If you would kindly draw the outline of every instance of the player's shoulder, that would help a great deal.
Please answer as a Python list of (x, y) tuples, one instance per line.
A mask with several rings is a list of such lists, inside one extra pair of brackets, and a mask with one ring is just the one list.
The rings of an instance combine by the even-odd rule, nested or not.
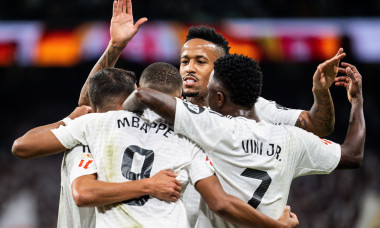
[(258, 108), (262, 107), (269, 104), (275, 104), (276, 102), (269, 100), (266, 99), (260, 96), (257, 99), (256, 104), (255, 102), (255, 107)]
[(275, 127), (279, 129), (281, 128), (285, 130), (287, 135), (289, 136), (291, 140), (295, 141), (304, 142), (304, 143), (307, 142), (316, 141), (314, 140), (319, 139), (319, 137), (310, 132), (298, 127), (289, 125), (278, 125)]

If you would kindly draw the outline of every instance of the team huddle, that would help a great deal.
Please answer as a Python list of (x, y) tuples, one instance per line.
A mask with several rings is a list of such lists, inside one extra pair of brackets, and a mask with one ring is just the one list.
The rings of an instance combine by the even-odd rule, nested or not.
[[(151, 64), (142, 73), (137, 87), (135, 73), (114, 67), (121, 53), (147, 19), (143, 17), (134, 24), (131, 0), (114, 0), (110, 29), (111, 39), (108, 47), (90, 73), (82, 89), (77, 108), (67, 117), (57, 122), (32, 129), (13, 143), (12, 152), (20, 158), (35, 158), (64, 152), (61, 170), (61, 194), (58, 217), (58, 227), (242, 227), (297, 227), (300, 221), (287, 204), (291, 182), (296, 177), (315, 174), (327, 174), (336, 169), (351, 169), (360, 167), (363, 159), (365, 139), (365, 122), (363, 112), (362, 78), (355, 66), (339, 61), (347, 55), (340, 48), (335, 56), (319, 65), (313, 76), (313, 87), (314, 103), (309, 111), (286, 108), (260, 97), (263, 75), (257, 62), (249, 57), (230, 53), (228, 43), (222, 35), (207, 27), (191, 27), (181, 50), (180, 70), (170, 64), (161, 62)], [(336, 86), (345, 87), (351, 107), (350, 121), (344, 143), (340, 144), (320, 138), (332, 133), (335, 121), (334, 107), (329, 88), (335, 82)]]

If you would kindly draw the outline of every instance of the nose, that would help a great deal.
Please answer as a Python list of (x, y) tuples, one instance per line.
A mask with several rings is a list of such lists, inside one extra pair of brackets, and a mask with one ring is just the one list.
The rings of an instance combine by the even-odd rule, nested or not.
[(195, 64), (193, 60), (190, 60), (188, 66), (187, 64), (186, 72), (189, 73), (195, 73), (196, 69), (195, 71)]

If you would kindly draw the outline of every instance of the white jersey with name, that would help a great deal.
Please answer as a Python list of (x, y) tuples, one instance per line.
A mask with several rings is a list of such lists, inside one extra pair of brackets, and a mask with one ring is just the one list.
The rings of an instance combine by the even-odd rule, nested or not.
[[(206, 153), (213, 163), (215, 171), (225, 191), (241, 199), (268, 216), (277, 219), (281, 216), (283, 209), (286, 205), (292, 179), (300, 176), (314, 174), (327, 174), (334, 170), (340, 161), (341, 152), (340, 145), (318, 137), (299, 128), (291, 126), (269, 124), (264, 121), (258, 122), (241, 117), (224, 116), (211, 110), (196, 106), (177, 99), (175, 122), (175, 132), (186, 136), (203, 148)], [(233, 227), (233, 225), (225, 222), (205, 207), (201, 206), (202, 211), (197, 223), (198, 227)]]
[(59, 207), (57, 228), (65, 228), (69, 227), (74, 228), (95, 228), (95, 207), (78, 207), (75, 202), (72, 195), (70, 178), (75, 161), (76, 157), (86, 157), (90, 156), (89, 150), (87, 146), (78, 145), (72, 149), (65, 151), (61, 167), (61, 189)]
[[(189, 181), (194, 183), (213, 174), (206, 161), (199, 156), (202, 152), (200, 148), (184, 137), (176, 134), (171, 126), (163, 121), (150, 121), (157, 120), (156, 115), (148, 110), (143, 116), (125, 111), (112, 111), (105, 113), (94, 113), (83, 116), (72, 121), (67, 126), (52, 130), (59, 140), (67, 149), (79, 143), (89, 146), (97, 169), (98, 180), (109, 182), (124, 182), (130, 180), (136, 180), (151, 177), (161, 170), (168, 169), (180, 174), (178, 178), (181, 182)], [(96, 227), (189, 227), (185, 209), (182, 201), (172, 202), (163, 201), (149, 196), (146, 196), (134, 199), (102, 207), (97, 207), (96, 222)], [(84, 161), (81, 166), (85, 163), (91, 166), (88, 161)]]
[[(255, 104), (255, 109), (260, 119), (272, 124), (279, 125), (295, 125), (296, 122), (300, 114), (303, 110), (286, 108), (276, 103), (277, 102), (267, 100), (261, 97), (260, 96)], [(196, 191), (194, 185), (188, 185), (184, 193), (183, 200), (188, 216), (191, 226), (194, 227), (198, 216), (199, 210), (199, 206), (201, 198), (200, 194)]]

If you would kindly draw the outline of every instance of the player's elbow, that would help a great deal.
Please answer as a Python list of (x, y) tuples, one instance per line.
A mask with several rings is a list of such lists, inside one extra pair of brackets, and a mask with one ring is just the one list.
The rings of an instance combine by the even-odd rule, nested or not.
[(27, 159), (31, 157), (27, 152), (28, 152), (27, 150), (28, 146), (26, 145), (25, 144), (22, 137), (21, 137), (14, 141), (14, 142), (11, 150), (12, 154), (19, 158), (23, 159)]
[(352, 162), (353, 160), (352, 164), (352, 168), (354, 169), (359, 168), (362, 166), (363, 158), (363, 153), (361, 153), (358, 155), (353, 157)]
[(361, 167), (362, 165), (364, 154), (364, 148), (358, 148), (354, 150), (352, 149), (351, 148), (346, 150), (347, 147), (343, 147), (342, 145), (342, 153), (340, 162), (338, 166), (338, 169), (356, 169)]
[(311, 125), (311, 128), (309, 129), (313, 129), (308, 131), (310, 131), (314, 134), (320, 137), (325, 137), (332, 134), (334, 130), (334, 125), (332, 122), (331, 124), (319, 125)]
[(228, 197), (223, 197), (217, 200), (214, 200), (210, 202), (207, 202), (209, 209), (220, 216), (222, 216), (227, 213), (229, 206), (229, 201)]
[(332, 134), (334, 130), (334, 124), (331, 124), (327, 125), (323, 130), (322, 128), (321, 136), (319, 137), (324, 137)]
[(91, 192), (87, 189), (80, 186), (76, 186), (72, 188), (72, 192), (73, 198), (75, 202), (78, 207), (81, 207), (92, 206), (90, 205), (92, 201)]
[(352, 156), (349, 163), (345, 168), (350, 169), (356, 169), (361, 167), (362, 166), (363, 156)]

